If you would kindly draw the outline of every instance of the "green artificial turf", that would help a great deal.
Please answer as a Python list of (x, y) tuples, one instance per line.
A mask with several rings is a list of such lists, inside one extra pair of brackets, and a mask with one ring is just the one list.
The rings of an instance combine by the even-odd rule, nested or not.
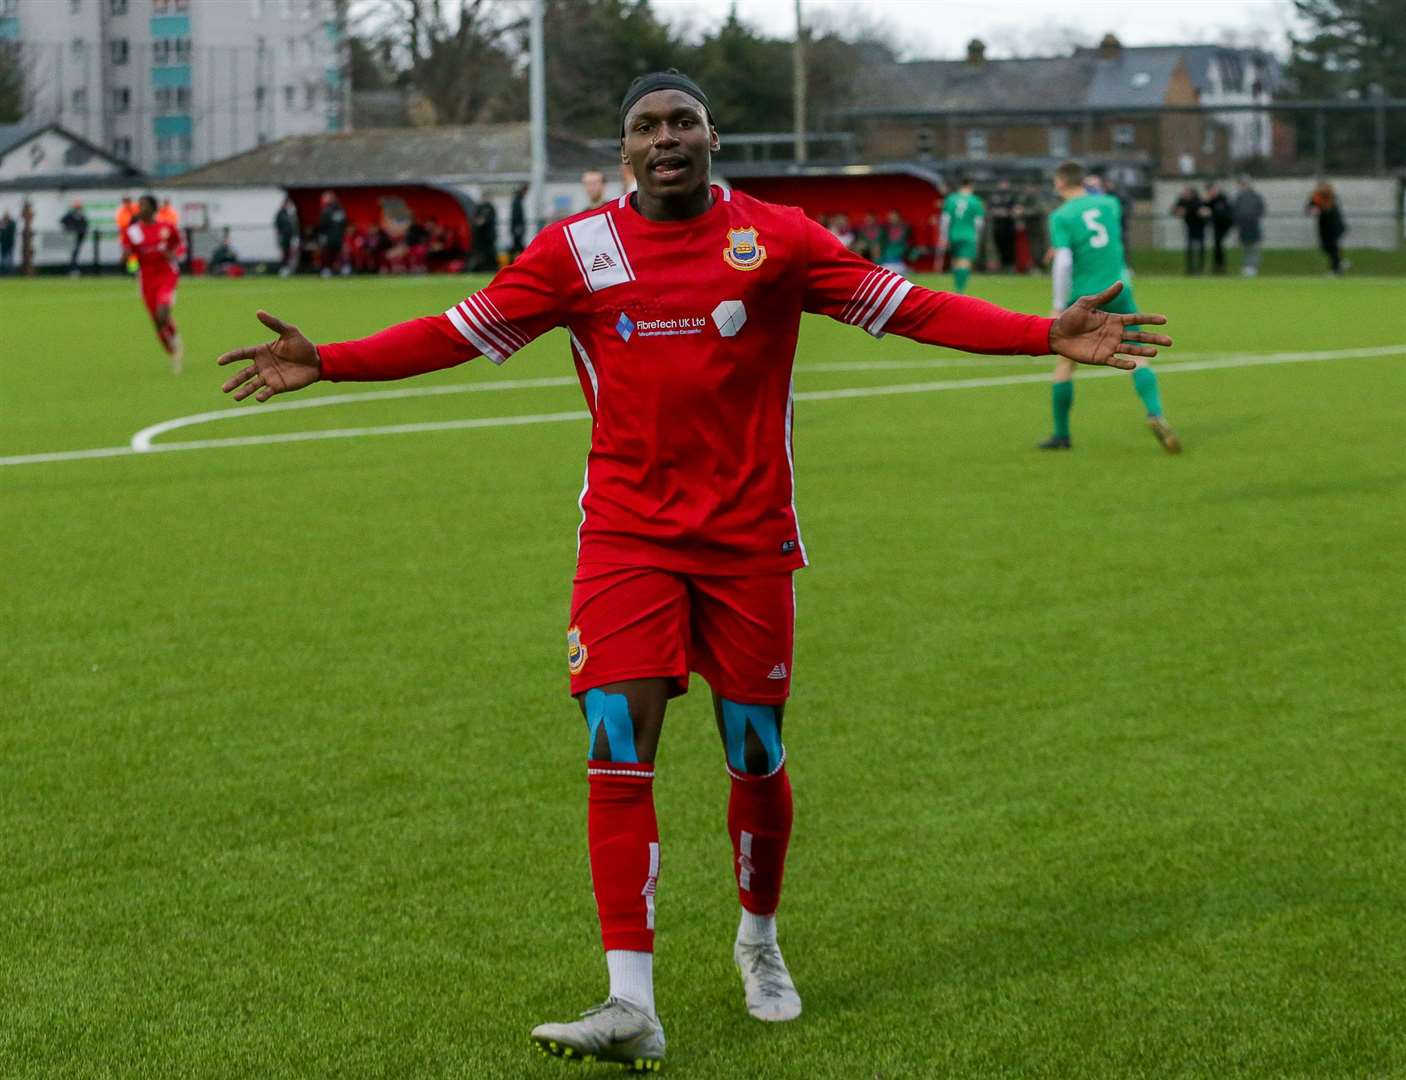
[[(1050, 423), (1045, 382), (799, 402), (796, 417), (798, 506), (813, 567), (800, 574), (795, 683), (785, 731), (798, 804), (780, 937), (806, 1003), (799, 1022), (767, 1027), (746, 1017), (729, 953), (737, 912), (724, 819), (727, 782), (705, 694), (672, 705), (655, 783), (663, 843), (657, 970), (672, 1073), (690, 1077), (1381, 1077), (1406, 1075), (1406, 788), (1404, 631), (1406, 316), (1400, 280), (1140, 278), (1138, 302), (1171, 317), (1162, 399), (1188, 450), (1174, 459), (1157, 449), (1124, 376), (1079, 381), (1072, 454), (1035, 452)], [(569, 1066), (535, 1057), (527, 1030), (595, 1003), (605, 992), (585, 846), (584, 728), (567, 694), (564, 631), (587, 425), (574, 421), (0, 466), (0, 619), (5, 629), (0, 706), (0, 1077), (566, 1077)], [(188, 281), (177, 310), (190, 354), (185, 375), (170, 377), (129, 282), (0, 283), (0, 457), (124, 445), (139, 428), (226, 406), (210, 357), (264, 336), (251, 311), (264, 305), (326, 341), (448, 306), (473, 280)], [(809, 318), (802, 328), (797, 392), (1045, 373), (1048, 361), (982, 361)], [(580, 388), (569, 385), (374, 401), (190, 425), (156, 442), (581, 410)], [(418, 381), (441, 386), (572, 375), (564, 340), (552, 334), (498, 370), (480, 362)], [(1174, 360), (1396, 346), (1391, 355), (1176, 372)], [(1047, 282), (976, 277), (973, 291), (1027, 311), (1048, 309)]]

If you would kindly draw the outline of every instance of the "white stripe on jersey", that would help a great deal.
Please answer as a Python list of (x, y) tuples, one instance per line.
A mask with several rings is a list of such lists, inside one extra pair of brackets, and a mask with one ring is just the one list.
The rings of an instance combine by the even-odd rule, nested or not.
[(461, 305), (456, 305), (444, 313), (462, 337), (477, 349), (481, 355), (485, 356), (496, 364), (501, 364), (507, 357), (489, 340), (481, 336), (467, 320), (461, 310)]
[(904, 280), (891, 294), (887, 303), (875, 318), (864, 328), (876, 338), (884, 337), (884, 328), (891, 317), (913, 286), (910, 281)]
[[(587, 373), (592, 389), (592, 400), (593, 412), (598, 412), (599, 400), (599, 390), (598, 379), (594, 366), (579, 339), (568, 329), (570, 341)], [(589, 478), (590, 458), (589, 451), (583, 473), (583, 485), (577, 502), (581, 512), (581, 520), (578, 526), (577, 547), (578, 560), (580, 555), (582, 533), (586, 519), (584, 502), (589, 490)]]
[(804, 564), (809, 565), (806, 549), (801, 535), (795, 500), (795, 474), (792, 441), (794, 398), (794, 380), (792, 379), (788, 391), (788, 397), (785, 415), (785, 446), (790, 476), (791, 494), (791, 507), (797, 542)]
[(478, 306), (474, 304), (472, 297), (467, 297), (456, 306), (466, 321), (479, 335), (493, 344), (498, 355), (494, 360), (501, 364), (514, 350), (505, 337), (491, 329), (488, 321), (483, 316)]
[(503, 321), (493, 316), (485, 295), (481, 292), (470, 295), (461, 304), (461, 308), (486, 336), (491, 337), (504, 353), (506, 357), (511, 355), (521, 347), (515, 340), (512, 331), (504, 325)]
[(867, 327), (871, 320), (882, 308), (891, 293), (904, 279), (895, 274), (888, 273), (879, 287), (871, 296), (864, 309), (854, 320), (855, 324)]
[(840, 316), (841, 321), (850, 322), (853, 315), (857, 310), (861, 298), (876, 278), (882, 275), (883, 271), (875, 266), (861, 281), (843, 310)]
[(529, 344), (530, 339), (513, 323), (505, 318), (487, 291), (482, 291), (474, 295), (483, 302), (487, 310), (497, 321), (508, 336), (516, 341), (516, 348), (521, 348)]

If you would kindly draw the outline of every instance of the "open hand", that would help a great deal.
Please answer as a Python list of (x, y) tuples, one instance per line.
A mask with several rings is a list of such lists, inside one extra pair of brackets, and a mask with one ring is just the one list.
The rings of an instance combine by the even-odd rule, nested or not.
[(253, 394), (257, 402), (265, 402), (275, 395), (301, 389), (318, 381), (321, 377), (320, 361), (315, 347), (295, 326), (286, 323), (265, 311), (259, 310), (256, 316), (264, 325), (278, 334), (277, 339), (270, 343), (236, 349), (217, 358), (219, 366), (250, 359), (253, 363), (237, 373), (221, 385), (224, 393), (233, 393), (234, 400), (241, 401)]
[(1155, 357), (1158, 350), (1152, 346), (1172, 347), (1172, 338), (1163, 335), (1125, 329), (1131, 325), (1164, 325), (1168, 321), (1164, 315), (1143, 313), (1119, 314), (1098, 310), (1122, 292), (1123, 282), (1116, 282), (1101, 293), (1083, 297), (1060, 313), (1050, 331), (1050, 348), (1056, 353), (1079, 363), (1110, 366), (1130, 371), (1138, 365), (1131, 357)]

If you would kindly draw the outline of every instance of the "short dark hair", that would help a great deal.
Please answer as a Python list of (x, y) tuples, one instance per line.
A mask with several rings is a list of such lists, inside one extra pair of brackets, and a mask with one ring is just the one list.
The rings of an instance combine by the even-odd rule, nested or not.
[(1066, 186), (1073, 186), (1083, 183), (1086, 174), (1084, 166), (1080, 162), (1072, 160), (1065, 160), (1055, 170), (1055, 176), (1058, 181)]
[(151, 193), (145, 193), (138, 198), (138, 205), (149, 201), (154, 211), (159, 207), (159, 203), (155, 195)]
[(971, 186), (973, 183), (973, 178), (969, 175), (961, 175), (959, 178), (959, 187)]

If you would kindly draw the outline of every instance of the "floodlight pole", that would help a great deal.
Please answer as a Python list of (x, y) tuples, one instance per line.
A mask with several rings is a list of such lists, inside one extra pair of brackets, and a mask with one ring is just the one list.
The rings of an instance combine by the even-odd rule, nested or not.
[(806, 118), (806, 77), (805, 34), (802, 12), (801, 0), (795, 0), (796, 35), (793, 52), (794, 157), (797, 162), (807, 161)]
[(544, 0), (532, 0), (530, 22), (530, 125), (531, 147), (531, 213), (534, 233), (544, 228), (546, 213), (546, 185), (547, 163), (545, 73), (544, 56)]

